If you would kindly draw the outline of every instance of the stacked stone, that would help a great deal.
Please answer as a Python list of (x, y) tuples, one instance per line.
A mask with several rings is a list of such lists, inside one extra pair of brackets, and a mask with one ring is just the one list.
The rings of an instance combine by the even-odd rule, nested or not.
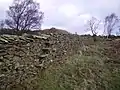
[(79, 35), (65, 34), (61, 33), (61, 34), (52, 33), (46, 34), (47, 33), (43, 33), (39, 35), (35, 35), (25, 34), (21, 36), (11, 35), (1, 35), (0, 38), (0, 88), (8, 88), (16, 84), (21, 84), (25, 82), (29, 82), (37, 76), (40, 72), (45, 70), (45, 69), (49, 68), (50, 65), (57, 63), (63, 63), (68, 57), (77, 53), (80, 47), (80, 42), (81, 42), (78, 36)]

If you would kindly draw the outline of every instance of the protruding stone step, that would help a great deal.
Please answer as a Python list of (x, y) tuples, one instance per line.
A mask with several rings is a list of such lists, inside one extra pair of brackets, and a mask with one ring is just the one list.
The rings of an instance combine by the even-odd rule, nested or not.
[(42, 59), (48, 57), (49, 54), (44, 54), (46, 55), (40, 55), (39, 58)]
[(38, 64), (40, 65), (35, 65), (36, 68), (40, 68), (44, 66), (43, 64)]
[(42, 48), (43, 51), (50, 51), (51, 48)]
[(40, 39), (44, 39), (45, 40), (49, 38), (50, 36), (49, 35), (41, 34), (40, 36), (36, 35), (33, 35), (33, 38)]

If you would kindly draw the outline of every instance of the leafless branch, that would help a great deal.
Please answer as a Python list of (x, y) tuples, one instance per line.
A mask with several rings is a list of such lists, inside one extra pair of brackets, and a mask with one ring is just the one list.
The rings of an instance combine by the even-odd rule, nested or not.
[(13, 4), (10, 6), (8, 11), (7, 12), (8, 17), (5, 21), (7, 26), (10, 28), (18, 30), (21, 30), (30, 29), (28, 30), (33, 29), (40, 29), (43, 18), (44, 13), (40, 11), (39, 4), (35, 2), (32, 0), (14, 0)]

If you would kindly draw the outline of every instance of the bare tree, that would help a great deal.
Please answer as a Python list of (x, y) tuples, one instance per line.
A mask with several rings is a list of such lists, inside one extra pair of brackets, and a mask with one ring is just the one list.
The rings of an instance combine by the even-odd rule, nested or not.
[(91, 31), (91, 32), (93, 36), (94, 41), (96, 41), (96, 37), (98, 32), (97, 31), (99, 27), (100, 21), (101, 20), (99, 20), (94, 17), (92, 17), (91, 20), (88, 20), (87, 25), (87, 31)]
[(3, 29), (5, 24), (5, 23), (2, 19), (0, 22), (0, 29)]
[(108, 37), (111, 36), (112, 31), (114, 31), (117, 27), (118, 29), (119, 20), (118, 15), (117, 17), (115, 13), (112, 13), (112, 14), (105, 17), (104, 31), (105, 32), (107, 32)]
[(5, 21), (6, 25), (10, 28), (17, 30), (25, 30), (36, 29), (40, 29), (43, 18), (43, 12), (40, 11), (39, 3), (36, 2), (32, 0), (14, 0), (12, 5), (10, 6), (8, 11), (7, 12), (8, 17)]
[(120, 28), (116, 33), (117, 36), (120, 36)]

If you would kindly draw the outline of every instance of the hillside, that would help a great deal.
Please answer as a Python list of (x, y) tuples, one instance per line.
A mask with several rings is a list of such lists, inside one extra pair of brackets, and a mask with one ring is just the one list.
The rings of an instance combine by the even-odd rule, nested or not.
[(120, 60), (120, 55), (119, 57), (120, 51), (120, 39), (118, 38), (113, 38), (109, 40), (108, 40), (104, 37), (102, 37), (98, 36), (96, 42), (94, 42), (92, 37), (90, 36), (82, 36), (71, 34), (66, 31), (56, 30), (54, 28), (53, 32), (52, 30), (47, 30), (43, 31), (36, 35), (30, 34), (24, 34), (20, 36), (14, 35), (1, 35), (0, 38), (0, 89), (3, 90), (120, 90)]
[(41, 33), (50, 34), (50, 33), (57, 34), (71, 34), (65, 30), (53, 28), (49, 28), (51, 29), (45, 29), (40, 31)]

